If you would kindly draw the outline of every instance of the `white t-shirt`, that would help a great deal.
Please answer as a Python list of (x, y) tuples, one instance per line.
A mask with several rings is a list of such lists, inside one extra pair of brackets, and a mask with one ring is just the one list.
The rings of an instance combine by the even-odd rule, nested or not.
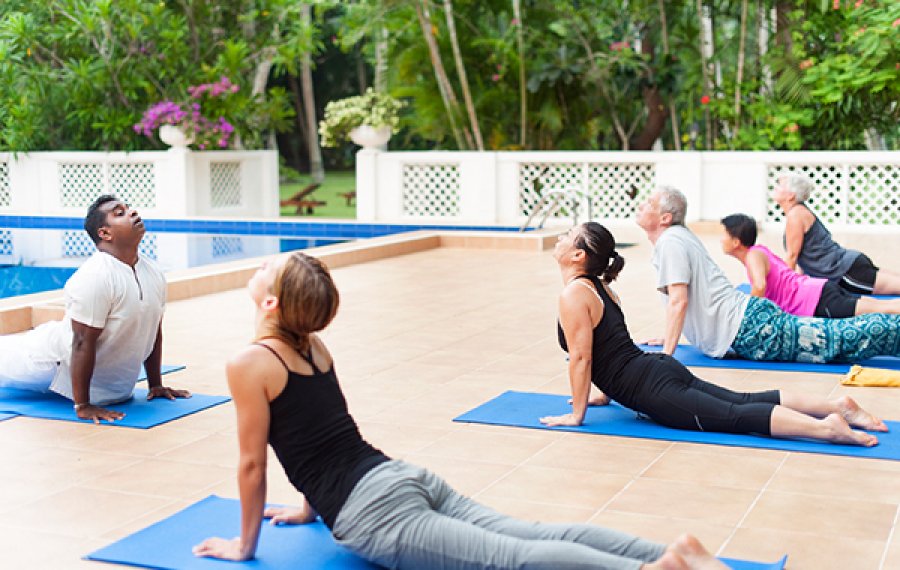
[(32, 358), (38, 361), (56, 361), (60, 364), (50, 389), (70, 399), (73, 397), (70, 370), (72, 347), (72, 320), (103, 330), (97, 341), (95, 364), (90, 389), (90, 403), (101, 405), (124, 400), (130, 397), (139, 376), (143, 362), (152, 352), (166, 302), (166, 282), (163, 272), (150, 260), (140, 257), (134, 269), (111, 255), (98, 251), (75, 272), (65, 285), (66, 313), (64, 320), (44, 324), (33, 331), (29, 340), (43, 349), (32, 353)]
[(710, 256), (698, 238), (685, 227), (680, 225), (668, 227), (655, 243), (652, 262), (657, 271), (657, 288), (663, 294), (664, 300), (668, 303), (668, 285), (687, 284), (688, 303), (683, 332), (688, 341), (710, 357), (721, 357), (727, 352), (739, 330), (750, 297), (734, 288)]

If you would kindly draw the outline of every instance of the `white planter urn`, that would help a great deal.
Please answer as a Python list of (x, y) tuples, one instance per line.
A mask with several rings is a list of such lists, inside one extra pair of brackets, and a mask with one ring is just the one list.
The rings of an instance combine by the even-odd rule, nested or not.
[(160, 140), (164, 143), (170, 146), (169, 150), (178, 151), (188, 151), (188, 145), (193, 142), (193, 138), (188, 136), (180, 127), (173, 125), (166, 124), (160, 126), (158, 132)]
[(387, 125), (379, 127), (374, 127), (367, 125), (361, 125), (349, 131), (349, 136), (352, 141), (366, 149), (371, 149), (384, 150), (391, 136), (391, 127)]

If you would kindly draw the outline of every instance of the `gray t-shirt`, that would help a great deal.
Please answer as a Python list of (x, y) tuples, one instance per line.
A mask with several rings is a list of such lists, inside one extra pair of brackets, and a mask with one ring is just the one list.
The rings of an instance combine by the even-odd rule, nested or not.
[(688, 341), (710, 357), (721, 357), (726, 353), (738, 332), (750, 297), (734, 288), (713, 260), (697, 237), (683, 226), (671, 226), (656, 241), (652, 262), (657, 271), (657, 288), (668, 302), (668, 285), (687, 284), (688, 303), (683, 332)]

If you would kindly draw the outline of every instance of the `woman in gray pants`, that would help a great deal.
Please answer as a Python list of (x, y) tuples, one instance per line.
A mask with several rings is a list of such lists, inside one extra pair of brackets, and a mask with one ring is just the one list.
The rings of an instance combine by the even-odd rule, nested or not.
[[(262, 519), (269, 516), (275, 523), (298, 524), (312, 522), (319, 514), (338, 542), (365, 559), (390, 568), (430, 569), (661, 569), (666, 570), (725, 569), (694, 537), (686, 535), (667, 546), (592, 525), (542, 524), (517, 520), (497, 513), (457, 493), (432, 472), (386, 456), (363, 440), (346, 406), (328, 350), (315, 333), (329, 324), (336, 312), (340, 298), (329, 273), (320, 261), (300, 253), (291, 253), (263, 266), (251, 279), (247, 288), (257, 307), (257, 340), (227, 362), (227, 375), (237, 414), (240, 455), (238, 478), (242, 510), (241, 537), (230, 540), (212, 537), (193, 548), (196, 555), (232, 560), (248, 560), (255, 554)], [(288, 477), (303, 496), (300, 508), (265, 508), (267, 443), (271, 444)]]

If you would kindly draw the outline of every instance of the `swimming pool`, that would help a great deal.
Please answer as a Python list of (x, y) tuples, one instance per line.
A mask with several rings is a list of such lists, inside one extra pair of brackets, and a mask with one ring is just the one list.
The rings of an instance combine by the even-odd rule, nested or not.
[[(148, 231), (140, 246), (141, 253), (157, 261), (164, 271), (194, 267), (355, 240), (423, 229), (517, 231), (515, 227), (430, 225), (424, 224), (374, 224), (350, 222), (203, 220), (158, 220), (148, 219), (144, 221)], [(1, 215), (0, 220), (0, 298), (56, 289), (60, 288), (75, 269), (95, 251), (95, 247), (83, 228), (83, 220), (79, 218)]]

